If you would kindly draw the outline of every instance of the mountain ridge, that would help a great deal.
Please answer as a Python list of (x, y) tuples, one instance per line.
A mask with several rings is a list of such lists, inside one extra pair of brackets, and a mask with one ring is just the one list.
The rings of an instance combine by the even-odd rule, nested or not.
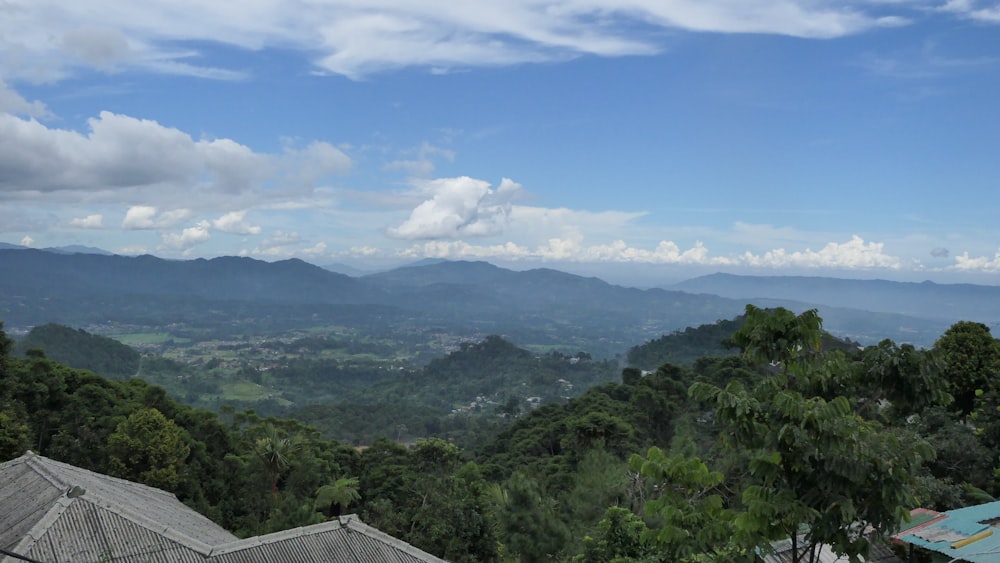
[(485, 262), (445, 261), (412, 265), (356, 278), (339, 274), (298, 259), (270, 262), (235, 256), (188, 260), (166, 260), (149, 255), (134, 257), (54, 253), (41, 250), (0, 250), (0, 319), (10, 319), (9, 324), (33, 325), (54, 322), (75, 325), (112, 321), (116, 315), (127, 315), (131, 322), (161, 324), (181, 322), (262, 324), (281, 316), (282, 326), (307, 326), (311, 323), (364, 323), (367, 330), (440, 331), (467, 336), (518, 333), (525, 342), (612, 355), (622, 353), (632, 345), (666, 333), (740, 315), (746, 303), (802, 310), (820, 305), (829, 331), (863, 343), (888, 338), (929, 346), (952, 321), (981, 319), (947, 319), (861, 311), (848, 300), (832, 304), (808, 299), (797, 300), (791, 290), (778, 297), (759, 295), (749, 299), (710, 293), (721, 278), (696, 279), (683, 288), (637, 289), (547, 268), (513, 271)]

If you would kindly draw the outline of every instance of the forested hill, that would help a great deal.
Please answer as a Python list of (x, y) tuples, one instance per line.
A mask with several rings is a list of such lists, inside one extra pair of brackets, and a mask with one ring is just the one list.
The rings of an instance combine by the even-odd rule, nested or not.
[(658, 367), (667, 364), (690, 366), (700, 358), (708, 356), (718, 357), (735, 355), (739, 351), (732, 345), (727, 343), (735, 332), (743, 323), (743, 316), (731, 320), (721, 320), (715, 323), (686, 328), (633, 347), (627, 352), (627, 361), (629, 366), (648, 371), (654, 370)]
[(42, 351), (46, 357), (74, 368), (85, 369), (114, 378), (125, 378), (136, 374), (139, 370), (141, 357), (136, 350), (111, 338), (89, 333), (81, 329), (77, 329), (55, 324), (47, 324), (33, 328), (23, 339), (18, 340), (14, 348), (15, 355), (24, 356), (33, 350)]
[[(629, 349), (627, 356), (628, 365), (646, 371), (652, 371), (665, 364), (691, 367), (700, 359), (707, 357), (723, 357), (737, 355), (740, 349), (732, 340), (732, 336), (745, 323), (745, 317), (741, 315), (731, 320), (723, 320), (674, 332)], [(826, 350), (839, 350), (852, 353), (859, 347), (858, 343), (846, 339), (838, 338), (824, 331), (822, 338), (822, 348)]]

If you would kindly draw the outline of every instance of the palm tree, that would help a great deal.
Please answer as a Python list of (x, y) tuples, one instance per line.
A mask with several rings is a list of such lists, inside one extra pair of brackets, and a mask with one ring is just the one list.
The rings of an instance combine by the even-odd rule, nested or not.
[(358, 489), (359, 482), (357, 478), (341, 477), (333, 483), (320, 487), (317, 491), (314, 506), (316, 510), (321, 511), (328, 517), (336, 516), (339, 518), (351, 503), (361, 499)]
[(290, 457), (298, 448), (298, 443), (293, 439), (280, 435), (273, 426), (268, 425), (265, 430), (265, 434), (254, 442), (254, 452), (262, 462), (268, 474), (271, 486), (272, 498), (276, 498), (278, 493), (278, 481), (281, 474), (290, 464)]

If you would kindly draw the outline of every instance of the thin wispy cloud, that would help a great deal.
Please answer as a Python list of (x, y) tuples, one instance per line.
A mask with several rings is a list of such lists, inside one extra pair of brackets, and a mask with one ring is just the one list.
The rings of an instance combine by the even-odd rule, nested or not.
[[(269, 47), (293, 48), (317, 54), (313, 60), (316, 70), (358, 79), (377, 72), (416, 65), (439, 73), (448, 69), (564, 60), (583, 55), (609, 57), (652, 54), (664, 50), (663, 32), (682, 30), (703, 32), (776, 34), (807, 38), (833, 38), (881, 27), (904, 25), (909, 21), (905, 5), (877, 6), (861, 1), (851, 3), (778, 0), (767, 2), (734, 2), (727, 0), (685, 0), (674, 2), (643, 0), (554, 1), (494, 0), (471, 3), (412, 2), (402, 0), (289, 2), (278, 0), (249, 0), (235, 4), (154, 0), (137, 5), (114, 0), (73, 3), (50, 0), (9, 0), (3, 4), (0, 31), (14, 56), (0, 57), (0, 76), (39, 81), (58, 79), (83, 66), (109, 71), (131, 68), (212, 79), (237, 80), (249, 77), (245, 70), (218, 67), (195, 48), (178, 48), (175, 42), (212, 41), (254, 51)], [(963, 16), (989, 20), (994, 10), (951, 3), (944, 9)]]

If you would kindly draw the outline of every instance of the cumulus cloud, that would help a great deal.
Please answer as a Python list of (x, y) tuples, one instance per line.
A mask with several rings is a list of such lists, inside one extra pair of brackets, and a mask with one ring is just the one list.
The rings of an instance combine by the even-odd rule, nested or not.
[(287, 173), (298, 177), (304, 183), (310, 185), (323, 178), (335, 174), (342, 174), (350, 171), (353, 163), (351, 158), (340, 149), (326, 142), (314, 141), (302, 149), (286, 147), (282, 165)]
[(128, 187), (174, 186), (189, 187), (203, 181), (225, 187), (242, 184), (248, 170), (257, 170), (265, 158), (229, 140), (209, 141), (196, 141), (180, 130), (163, 126), (156, 122), (102, 111), (99, 116), (88, 120), (88, 134), (82, 134), (71, 130), (51, 129), (34, 120), (21, 119), (9, 114), (0, 114), (0, 175), (6, 179), (1, 184), (5, 192), (28, 190), (47, 192), (66, 190), (91, 190)]
[(29, 247), (33, 246), (34, 242), (34, 240), (30, 235), (26, 235), (21, 239), (20, 243), (22, 246)]
[(40, 101), (34, 101), (30, 102), (25, 99), (19, 94), (8, 86), (3, 80), (0, 80), (0, 113), (9, 113), (14, 115), (18, 115), (41, 118), (52, 117), (45, 104)]
[(246, 210), (242, 211), (235, 211), (229, 212), (212, 221), (212, 227), (216, 230), (227, 233), (237, 234), (254, 235), (261, 233), (261, 227), (247, 222), (245, 218)]
[[(773, 0), (769, 2), (734, 2), (730, 0), (679, 0), (665, 3), (648, 0), (563, 0), (554, 3), (529, 0), (482, 0), (475, 3), (390, 0), (376, 0), (362, 3), (346, 0), (297, 3), (292, 10), (283, 0), (249, 0), (245, 2), (186, 3), (180, 10), (172, 0), (149, 0), (140, 6), (105, 0), (67, 2), (60, 0), (8, 0), (0, 5), (0, 33), (11, 56), (0, 56), (0, 75), (41, 81), (62, 78), (81, 65), (111, 71), (130, 67), (217, 79), (232, 79), (244, 76), (238, 69), (216, 67), (195, 49), (177, 49), (177, 41), (210, 41), (254, 50), (269, 47), (293, 48), (316, 56), (315, 63), (321, 71), (359, 78), (386, 69), (419, 66), (441, 74), (455, 68), (560, 60), (587, 54), (603, 56), (641, 55), (662, 51), (663, 31), (677, 29), (710, 32), (778, 34), (810, 38), (838, 37), (882, 26), (904, 24), (913, 6), (862, 1)], [(970, 17), (989, 20), (990, 8), (970, 8)]]
[(885, 254), (883, 243), (870, 242), (866, 243), (860, 236), (854, 235), (851, 240), (844, 243), (831, 242), (817, 252), (807, 248), (803, 251), (788, 252), (783, 248), (770, 251), (761, 255), (745, 254), (740, 258), (746, 265), (758, 267), (789, 267), (863, 269), (878, 268), (899, 269), (903, 262), (897, 257)]
[(66, 54), (72, 57), (76, 57), (81, 62), (103, 70), (114, 70), (119, 64), (133, 61), (137, 55), (132, 49), (126, 36), (120, 29), (92, 26), (82, 26), (67, 31), (63, 34), (61, 47)]
[(86, 229), (99, 229), (103, 227), (103, 216), (100, 214), (92, 214), (85, 217), (77, 218), (72, 219), (69, 224), (74, 227)]
[(132, 206), (127, 211), (122, 223), (122, 228), (128, 230), (160, 229), (173, 227), (191, 216), (191, 211), (187, 209), (177, 209), (160, 212), (156, 207), (150, 206)]
[(175, 251), (186, 251), (197, 245), (208, 241), (211, 237), (208, 228), (203, 224), (183, 229), (180, 233), (163, 233), (162, 240), (161, 249)]
[(326, 243), (319, 242), (307, 247), (298, 247), (304, 241), (300, 234), (296, 232), (275, 231), (272, 235), (263, 241), (251, 251), (245, 253), (260, 256), (272, 258), (282, 258), (296, 256), (300, 256), (314, 259), (327, 256), (328, 252)]
[(994, 256), (990, 257), (986, 256), (974, 257), (970, 257), (968, 252), (965, 252), (961, 255), (955, 256), (955, 264), (947, 269), (968, 272), (980, 272), (993, 273), (1000, 272), (1000, 249)]
[(85, 196), (90, 200), (120, 201), (124, 192), (131, 199), (168, 201), (180, 199), (219, 203), (239, 195), (245, 204), (290, 193), (304, 193), (301, 188), (324, 176), (349, 170), (352, 159), (342, 151), (326, 142), (314, 142), (300, 150), (289, 149), (279, 154), (259, 153), (231, 139), (193, 139), (189, 134), (154, 121), (101, 111), (100, 116), (87, 120), (88, 132), (50, 128), (36, 120), (0, 113), (0, 199), (33, 197), (39, 194), (57, 194), (65, 202), (78, 201)]
[(943, 247), (937, 247), (930, 251), (931, 256), (938, 258), (945, 258), (949, 257), (950, 253), (948, 249)]
[(475, 245), (462, 241), (429, 241), (400, 251), (400, 256), (409, 258), (482, 259), (493, 258), (511, 260), (575, 262), (663, 264), (721, 266), (747, 266), (763, 268), (898, 269), (903, 265), (899, 258), (885, 254), (881, 243), (867, 242), (856, 236), (844, 243), (831, 242), (818, 251), (806, 250), (789, 252), (784, 249), (776, 249), (757, 255), (748, 252), (738, 256), (713, 256), (705, 245), (699, 241), (683, 251), (674, 241), (661, 241), (652, 249), (633, 247), (620, 239), (606, 244), (585, 245), (582, 237), (552, 238), (542, 244), (531, 247), (510, 242), (493, 245)]
[(412, 210), (408, 219), (398, 226), (387, 230), (389, 236), (402, 239), (430, 239), (490, 236), (500, 234), (511, 213), (512, 201), (521, 191), (521, 186), (505, 177), (494, 191), (487, 182), (467, 177), (437, 179), (421, 183), (422, 193), (429, 197)]

